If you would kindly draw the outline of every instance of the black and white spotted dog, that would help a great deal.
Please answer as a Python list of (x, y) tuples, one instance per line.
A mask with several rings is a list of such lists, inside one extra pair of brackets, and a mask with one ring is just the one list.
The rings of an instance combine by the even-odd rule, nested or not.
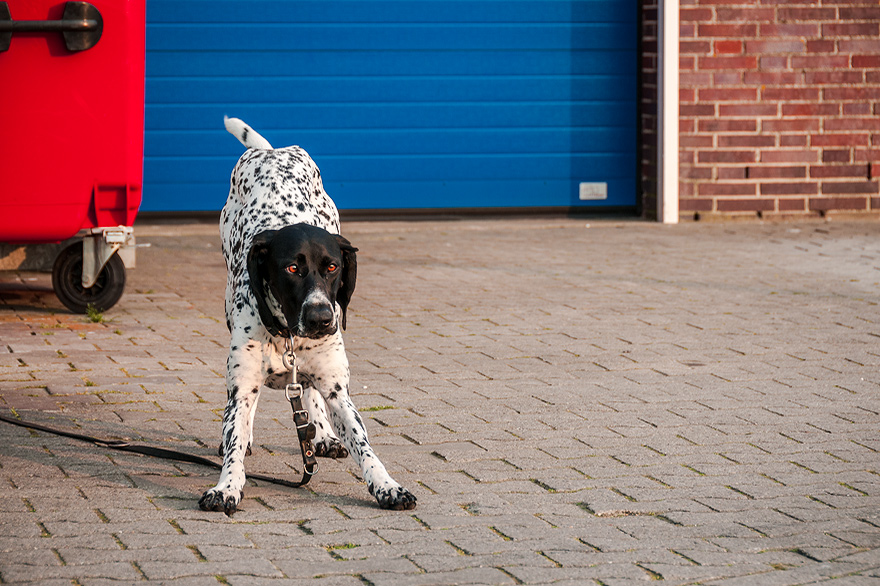
[(198, 504), (203, 509), (233, 514), (242, 499), (245, 480), (244, 459), (253, 441), (253, 422), (261, 386), (284, 390), (292, 375), (281, 359), (290, 338), (297, 360), (298, 380), (304, 387), (303, 401), (317, 429), (315, 443), (316, 455), (337, 458), (353, 455), (372, 494), (383, 509), (414, 509), (417, 498), (391, 478), (370, 445), (363, 422), (349, 396), (349, 368), (340, 329), (345, 327), (347, 308), (356, 283), (356, 249), (339, 234), (338, 210), (324, 190), (318, 168), (306, 152), (297, 146), (276, 149), (240, 119), (225, 119), (226, 128), (248, 148), (232, 171), (229, 196), (221, 215), (220, 232), (227, 269), (226, 318), (231, 337), (226, 376), (228, 400), (223, 417), (221, 451), (224, 458), (219, 484), (205, 492)]

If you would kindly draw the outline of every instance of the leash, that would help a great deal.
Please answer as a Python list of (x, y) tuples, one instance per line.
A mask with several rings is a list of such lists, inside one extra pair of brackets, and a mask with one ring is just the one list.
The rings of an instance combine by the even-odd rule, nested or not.
[[(247, 478), (292, 488), (298, 488), (306, 485), (317, 471), (318, 466), (312, 441), (316, 434), (316, 428), (302, 402), (303, 388), (297, 382), (296, 357), (292, 350), (292, 339), (282, 357), (284, 365), (292, 370), (292, 382), (286, 386), (285, 395), (290, 403), (302, 453), (304, 471), (301, 481), (293, 482), (260, 474), (247, 473)], [(90, 443), (100, 447), (164, 459), (202, 465), (216, 469), (223, 469), (221, 464), (206, 458), (184, 452), (140, 444), (132, 444), (122, 440), (109, 440), (50, 427), (9, 416), (0, 413), (0, 421), (17, 426)]]

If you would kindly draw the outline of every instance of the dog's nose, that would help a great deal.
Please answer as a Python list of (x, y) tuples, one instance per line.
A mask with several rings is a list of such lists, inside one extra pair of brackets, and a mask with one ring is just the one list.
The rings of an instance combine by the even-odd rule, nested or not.
[(327, 331), (333, 325), (334, 315), (332, 308), (327, 304), (317, 304), (308, 306), (303, 316), (303, 324), (307, 332), (312, 333), (318, 333)]

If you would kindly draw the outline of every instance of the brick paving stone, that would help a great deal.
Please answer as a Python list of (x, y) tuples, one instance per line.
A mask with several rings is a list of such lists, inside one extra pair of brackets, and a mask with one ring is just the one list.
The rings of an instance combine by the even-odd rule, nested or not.
[[(241, 511), (231, 518), (197, 510), (198, 495), (216, 482), (216, 472), (193, 465), (153, 460), (17, 428), (0, 426), (0, 583), (271, 584), (623, 584), (652, 579), (674, 584), (869, 584), (880, 581), (880, 229), (876, 222), (660, 226), (638, 222), (547, 220), (348, 223), (343, 231), (360, 249), (358, 285), (345, 335), (352, 367), (352, 391), (379, 454), (393, 474), (420, 497), (415, 512), (377, 510), (352, 462), (324, 462), (316, 480), (302, 491), (249, 481)], [(41, 423), (216, 457), (225, 392), (224, 375), (228, 338), (223, 315), (224, 270), (216, 224), (139, 224), (139, 258), (122, 301), (98, 324), (66, 312), (51, 292), (47, 275), (6, 275), (0, 295), (0, 409)], [(300, 464), (284, 397), (267, 390), (261, 400), (249, 469), (291, 478)]]

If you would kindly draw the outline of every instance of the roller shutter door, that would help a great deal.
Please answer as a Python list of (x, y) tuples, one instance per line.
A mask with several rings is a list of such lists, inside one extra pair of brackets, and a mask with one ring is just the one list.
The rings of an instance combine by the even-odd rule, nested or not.
[(243, 147), (222, 128), (223, 114), (243, 118), (276, 147), (297, 144), (309, 151), (322, 170), (325, 187), (341, 209), (597, 206), (630, 207), (636, 203), (636, 3), (631, 0), (557, 1), (437, 1), (333, 2), (149, 0), (148, 4), (144, 211), (217, 210), (226, 201), (229, 173)]

